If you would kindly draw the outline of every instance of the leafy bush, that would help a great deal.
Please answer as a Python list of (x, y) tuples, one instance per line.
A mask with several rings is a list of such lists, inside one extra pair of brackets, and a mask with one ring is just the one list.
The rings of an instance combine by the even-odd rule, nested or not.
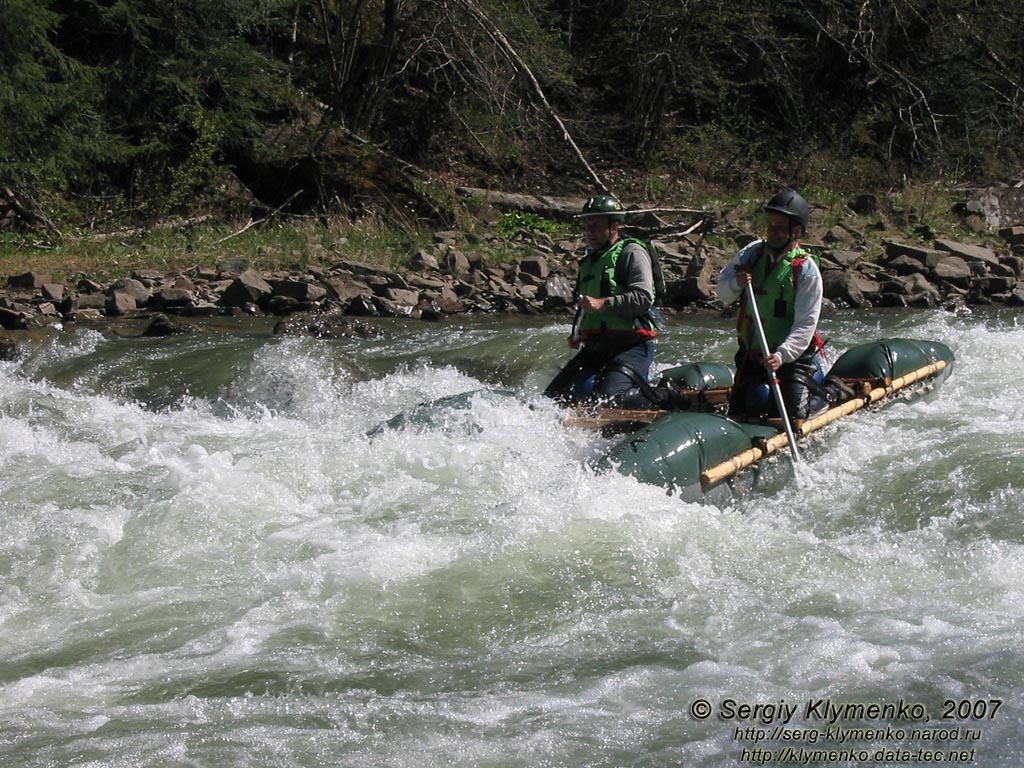
[(530, 235), (540, 233), (552, 235), (561, 233), (565, 231), (565, 227), (557, 222), (545, 218), (536, 214), (518, 211), (514, 211), (503, 215), (497, 224), (497, 230), (500, 235), (510, 239), (519, 234), (525, 234)]

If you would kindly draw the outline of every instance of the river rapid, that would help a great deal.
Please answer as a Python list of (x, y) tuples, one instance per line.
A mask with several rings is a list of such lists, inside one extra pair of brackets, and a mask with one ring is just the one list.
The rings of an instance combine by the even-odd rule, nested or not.
[[(690, 503), (618, 474), (596, 474), (587, 463), (609, 445), (601, 436), (561, 427), (558, 412), (537, 395), (567, 356), (565, 319), (493, 317), (438, 324), (389, 322), (385, 339), (328, 341), (275, 336), (259, 321), (214, 324), (188, 336), (148, 340), (130, 326), (43, 333), (25, 342), (23, 359), (0, 366), (0, 765), (25, 767), (526, 766), (1024, 765), (1024, 329), (1016, 312), (978, 310), (966, 316), (939, 311), (838, 313), (822, 321), (834, 355), (861, 341), (894, 336), (943, 341), (957, 354), (953, 373), (934, 398), (856, 415), (811, 437), (796, 475), (779, 458), (773, 484), (733, 502)], [(724, 317), (672, 317), (659, 345), (658, 367), (699, 360), (730, 361), (734, 337)], [(366, 436), (378, 423), (423, 401), (470, 390), (513, 389), (520, 399), (480, 397), (439, 423)]]

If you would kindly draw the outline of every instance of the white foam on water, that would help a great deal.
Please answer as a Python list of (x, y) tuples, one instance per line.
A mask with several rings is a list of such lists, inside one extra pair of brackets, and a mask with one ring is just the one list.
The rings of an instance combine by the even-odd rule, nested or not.
[[(1008, 364), (1024, 341), (1017, 327), (935, 315), (913, 320), (898, 335), (944, 339), (957, 352), (955, 371), (934, 400), (860, 414), (811, 442), (795, 481), (725, 506), (687, 503), (626, 476), (595, 474), (586, 464), (606, 443), (594, 435), (561, 427), (558, 412), (529, 389), (512, 397), (478, 394), (437, 421), (366, 435), (381, 421), (420, 403), (493, 387), (451, 365), (406, 358), (386, 377), (366, 377), (349, 349), (292, 339), (259, 345), (219, 399), (181, 398), (176, 407), (154, 409), (126, 398), (46, 382), (45, 367), (92, 351), (50, 349), (51, 362), (0, 369), (0, 757), (18, 765), (736, 765), (741, 745), (725, 720), (694, 721), (687, 708), (695, 699), (803, 703), (814, 696), (843, 701), (914, 700), (936, 712), (945, 698), (1003, 698), (1006, 706), (976, 746), (989, 765), (1020, 755), (1024, 538), (1021, 534), (1021, 384)], [(836, 335), (854, 341), (865, 329), (850, 325)], [(486, 335), (458, 341), (473, 348), (489, 343)], [(434, 336), (423, 349), (444, 348)]]

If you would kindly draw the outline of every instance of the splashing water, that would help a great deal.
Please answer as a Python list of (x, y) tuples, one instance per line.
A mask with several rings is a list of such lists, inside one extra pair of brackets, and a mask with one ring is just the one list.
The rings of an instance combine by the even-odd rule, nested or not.
[[(535, 321), (480, 320), (461, 326), (395, 326), (385, 340), (332, 342), (277, 338), (251, 325), (173, 339), (140, 340), (92, 331), (39, 340), (23, 362), (0, 364), (0, 763), (21, 766), (719, 766), (748, 764), (756, 747), (783, 764), (782, 749), (839, 749), (810, 703), (902, 702), (924, 706), (931, 720), (840, 718), (841, 728), (890, 726), (907, 731), (902, 739), (874, 736), (845, 745), (856, 750), (973, 750), (978, 765), (1019, 765), (1022, 759), (1022, 618), (1024, 614), (1024, 387), (1015, 368), (1024, 337), (1014, 315), (995, 313), (962, 318), (936, 313), (852, 314), (827, 321), (835, 349), (887, 335), (941, 340), (957, 352), (954, 373), (932, 400), (862, 413), (812, 437), (796, 475), (726, 506), (686, 503), (631, 478), (588, 469), (603, 439), (561, 426), (556, 410), (536, 395), (564, 359), (566, 326)], [(717, 319), (669, 330), (660, 342), (659, 367), (697, 359), (729, 360), (731, 332)], [(366, 435), (384, 419), (435, 398), (497, 387), (517, 390), (512, 399), (477, 395), (444, 422)], [(773, 731), (782, 706), (741, 719), (729, 703), (797, 706), (789, 734)], [(920, 729), (958, 728), (957, 737), (924, 742)]]

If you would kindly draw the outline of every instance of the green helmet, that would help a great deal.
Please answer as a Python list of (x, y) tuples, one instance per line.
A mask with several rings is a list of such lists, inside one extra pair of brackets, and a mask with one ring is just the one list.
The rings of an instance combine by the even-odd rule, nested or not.
[(615, 197), (608, 195), (597, 195), (589, 198), (585, 203), (579, 216), (581, 218), (601, 216), (607, 216), (611, 222), (623, 222), (625, 218), (625, 210), (622, 205)]

